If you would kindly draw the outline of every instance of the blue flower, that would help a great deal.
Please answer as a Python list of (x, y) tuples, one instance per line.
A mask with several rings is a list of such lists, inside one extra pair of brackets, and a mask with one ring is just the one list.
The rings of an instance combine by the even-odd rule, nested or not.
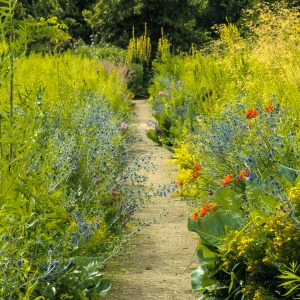
[(3, 235), (2, 240), (6, 242), (10, 241), (9, 240), (9, 237), (7, 235)]
[(56, 260), (53, 265), (55, 268), (59, 266), (60, 262), (57, 260)]
[(17, 259), (16, 265), (21, 268), (23, 267), (23, 260), (19, 259), (18, 261)]

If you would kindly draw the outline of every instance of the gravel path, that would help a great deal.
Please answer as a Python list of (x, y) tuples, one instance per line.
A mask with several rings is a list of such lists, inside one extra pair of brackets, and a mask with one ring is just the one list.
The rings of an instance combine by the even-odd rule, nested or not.
[[(191, 271), (197, 267), (198, 263), (196, 255), (197, 237), (187, 230), (187, 217), (190, 211), (188, 205), (171, 196), (161, 197), (153, 196), (151, 203), (147, 204), (143, 209), (135, 214), (135, 218), (148, 222), (155, 218), (157, 220), (146, 226), (142, 226), (140, 231), (131, 238), (129, 254), (122, 255), (108, 264), (105, 274), (110, 274), (112, 278), (112, 287), (105, 299), (110, 300), (136, 300), (153, 299), (187, 300), (198, 299), (199, 295), (191, 292), (190, 275)], [(137, 146), (137, 152), (144, 153), (153, 152), (153, 161), (157, 167), (153, 173), (149, 174), (148, 184), (156, 187), (170, 183), (172, 174), (176, 174), (176, 166), (170, 166), (165, 163), (171, 156), (170, 151), (158, 146), (146, 137), (146, 133), (149, 128), (146, 124), (153, 119), (150, 106), (146, 100), (134, 100), (135, 112), (139, 122), (138, 129), (143, 138)]]

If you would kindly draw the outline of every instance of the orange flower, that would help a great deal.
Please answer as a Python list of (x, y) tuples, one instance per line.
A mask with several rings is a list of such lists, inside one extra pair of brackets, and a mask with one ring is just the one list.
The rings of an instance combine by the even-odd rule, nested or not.
[(196, 171), (200, 171), (201, 168), (199, 163), (198, 162), (195, 166), (194, 164), (194, 170)]
[(212, 204), (208, 202), (209, 203), (204, 204), (203, 207), (202, 206), (199, 213), (200, 215), (200, 217), (204, 217), (209, 211), (213, 211), (217, 209), (218, 205), (216, 204)]
[(274, 106), (270, 105), (268, 106), (266, 106), (265, 109), (266, 112), (270, 112), (274, 110)]
[(253, 118), (257, 116), (258, 115), (258, 111), (255, 109), (248, 109), (248, 110), (246, 114), (246, 118)]
[(204, 205), (200, 210), (200, 217), (204, 217), (207, 213), (207, 209)]
[(178, 184), (180, 185), (184, 185), (182, 184), (184, 183), (182, 179), (180, 179), (179, 181), (178, 179)]
[(199, 217), (200, 216), (196, 213), (193, 213), (191, 217), (192, 220), (197, 220)]
[(212, 209), (212, 211), (217, 209), (218, 207), (218, 205), (216, 204), (212, 204), (210, 208), (211, 211)]
[(249, 170), (246, 168), (242, 168), (239, 173), (239, 175), (238, 179), (242, 180), (248, 177), (249, 175)]
[(192, 176), (195, 180), (198, 176), (199, 178), (199, 171), (197, 170), (193, 172)]
[(229, 183), (233, 181), (233, 176), (235, 176), (231, 173), (229, 174), (227, 174), (223, 179), (221, 183), (221, 184), (225, 186), (229, 184)]

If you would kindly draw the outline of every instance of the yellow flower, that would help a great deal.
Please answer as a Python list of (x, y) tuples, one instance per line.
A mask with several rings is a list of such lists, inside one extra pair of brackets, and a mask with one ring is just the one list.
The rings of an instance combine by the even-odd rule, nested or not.
[(267, 256), (265, 256), (262, 261), (262, 262), (267, 263), (271, 262), (270, 261), (269, 257)]

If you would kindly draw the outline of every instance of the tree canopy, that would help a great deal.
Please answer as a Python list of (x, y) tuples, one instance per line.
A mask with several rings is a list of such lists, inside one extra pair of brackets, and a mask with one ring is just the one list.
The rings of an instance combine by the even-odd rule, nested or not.
[[(135, 29), (136, 37), (144, 34), (144, 24), (147, 24), (147, 33), (150, 37), (154, 48), (161, 36), (162, 27), (166, 37), (170, 40), (175, 49), (186, 50), (193, 44), (200, 44), (210, 36), (212, 25), (229, 22), (236, 23), (240, 19), (244, 9), (250, 8), (257, 3), (263, 1), (257, 0), (134, 0), (13, 0), (17, 2), (15, 15), (18, 20), (43, 21), (45, 27), (45, 20), (53, 20), (47, 25), (59, 27), (61, 35), (63, 31), (71, 37), (73, 42), (111, 44), (121, 47), (126, 48), (132, 35), (132, 29)], [(57, 31), (44, 32), (45, 35), (56, 35)], [(64, 43), (70, 43), (71, 39), (67, 38)], [(292, 0), (281, 0), (291, 4)], [(274, 2), (278, 0), (270, 0), (267, 2)], [(53, 38), (48, 36), (45, 40)], [(57, 23), (53, 24), (54, 19)]]

